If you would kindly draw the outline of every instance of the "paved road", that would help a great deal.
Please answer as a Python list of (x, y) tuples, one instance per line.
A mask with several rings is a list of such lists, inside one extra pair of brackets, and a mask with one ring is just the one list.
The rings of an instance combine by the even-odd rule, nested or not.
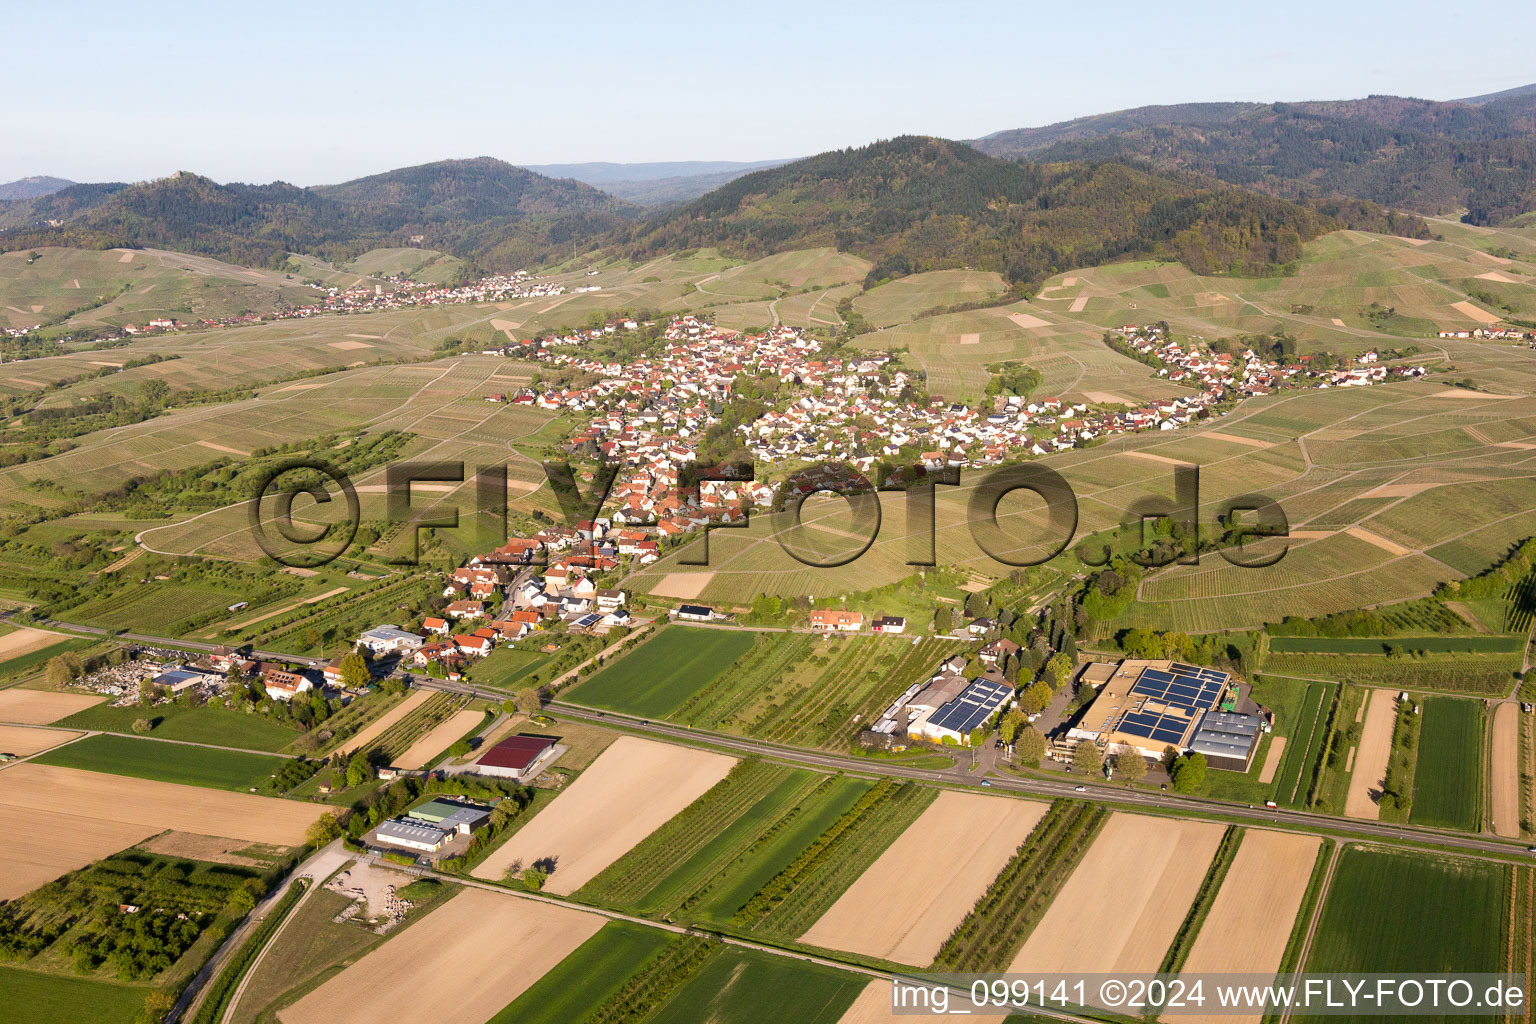
[[(182, 1021), (192, 1019), (206, 994), (207, 983), (218, 975), (227, 961), (243, 944), (297, 879), (306, 878), (312, 880), (309, 889), (300, 899), (300, 904), (327, 878), (352, 856), (337, 839), (316, 852), (290, 872), (277, 887), (263, 899), (244, 921), (224, 942), (182, 992), (167, 1020)], [(237, 999), (252, 971), (248, 970), (236, 992)], [(230, 1009), (236, 1002), (232, 999)]]
[[(1381, 823), (1290, 809), (1274, 809), (1156, 791), (1139, 790), (1072, 779), (1059, 780), (992, 775), (983, 767), (972, 772), (967, 761), (945, 770), (913, 768), (860, 757), (794, 747), (597, 710), (557, 700), (546, 705), (549, 712), (633, 732), (719, 748), (820, 769), (867, 775), (882, 775), (948, 785), (980, 787), (984, 779), (990, 788), (1051, 798), (1072, 798), (1090, 800), (1130, 810), (1154, 810), (1206, 817), (1217, 815), (1260, 825), (1329, 834), (1346, 834), (1353, 838), (1404, 841), (1427, 844), (1467, 853), (1525, 856), (1526, 844), (1485, 835), (1468, 835), (1404, 824)], [(502, 699), (506, 694), (459, 683), (428, 679), (421, 685), (494, 700)], [(1077, 793), (1077, 785), (1086, 785), (1085, 792)]]
[[(179, 648), (199, 651), (210, 652), (227, 645), (192, 641), (134, 633), (118, 632), (104, 628), (50, 619), (38, 621), (37, 627), (63, 629), (158, 647)], [(298, 664), (313, 668), (324, 667), (328, 659), (311, 658), (278, 652), (252, 651), (250, 657), (258, 660)], [(10, 618), (9, 613), (4, 613), (0, 618)]]

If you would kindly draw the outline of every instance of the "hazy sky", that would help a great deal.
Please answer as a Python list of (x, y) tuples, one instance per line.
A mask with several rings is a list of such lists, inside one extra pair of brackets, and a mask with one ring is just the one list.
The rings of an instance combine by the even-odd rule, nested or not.
[(1527, 0), (1483, 6), (1471, 36), (1447, 26), (1441, 2), (1144, 3), (1003, 2), (997, 3), (710, 3), (292, 4), (270, 1), (257, 4), (14, 3), (2, 15), (7, 71), (0, 112), (0, 181), (40, 173), (87, 181), (147, 179), (185, 168), (223, 180), (324, 183), (443, 158), (491, 155), (516, 163), (788, 158), (909, 132), (964, 138), (1140, 105), (1210, 100), (1335, 99), (1385, 93), (1444, 99), (1501, 90), (1536, 79), (1530, 58), (1536, 7)]

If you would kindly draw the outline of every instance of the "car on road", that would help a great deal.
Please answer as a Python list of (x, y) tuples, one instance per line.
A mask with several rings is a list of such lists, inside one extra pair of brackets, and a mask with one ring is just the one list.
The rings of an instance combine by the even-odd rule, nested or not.
[(986, 787), (991, 787), (992, 783), (988, 779), (983, 779), (980, 783), (981, 786)]
[(1082, 785), (1077, 785), (1074, 789), (1075, 792), (1086, 792), (1086, 786)]

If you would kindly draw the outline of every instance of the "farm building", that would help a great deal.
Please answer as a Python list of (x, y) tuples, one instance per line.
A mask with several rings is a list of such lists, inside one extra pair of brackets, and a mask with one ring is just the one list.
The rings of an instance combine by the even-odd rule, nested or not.
[(1207, 712), (1191, 740), (1190, 749), (1206, 756), (1209, 767), (1242, 772), (1249, 771), (1266, 723), (1258, 716), (1224, 711)]
[(687, 621), (709, 622), (713, 620), (716, 614), (713, 609), (707, 606), (688, 604), (682, 604), (672, 613), (676, 618)]
[(424, 642), (421, 636), (398, 628), (393, 625), (381, 625), (362, 634), (357, 643), (357, 647), (366, 649), (375, 655), (414, 650)]
[(1079, 721), (1067, 734), (1070, 740), (1088, 739), (1110, 753), (1136, 748), (1147, 758), (1158, 759), (1169, 746), (1188, 751), (1204, 716), (1213, 711), (1228, 692), (1230, 676), (1219, 670), (1166, 661), (1125, 660), (1121, 662), (1103, 683), (1096, 698)]
[(923, 727), (924, 738), (940, 742), (951, 740), (962, 743), (967, 742), (972, 731), (980, 727), (1007, 704), (1013, 694), (1013, 687), (1005, 682), (979, 677), (970, 682), (954, 699), (945, 704), (929, 718)]
[(555, 752), (555, 740), (549, 737), (526, 735), (515, 735), (503, 740), (487, 751), (477, 760), (475, 770), (480, 774), (513, 779), (520, 782), (536, 777), (553, 757)]
[(904, 616), (895, 616), (883, 615), (873, 620), (871, 624), (871, 632), (889, 634), (903, 634), (906, 625)]
[(435, 852), (448, 842), (454, 832), (423, 820), (405, 817), (385, 821), (379, 824), (374, 833), (376, 841), (382, 844), (425, 852)]

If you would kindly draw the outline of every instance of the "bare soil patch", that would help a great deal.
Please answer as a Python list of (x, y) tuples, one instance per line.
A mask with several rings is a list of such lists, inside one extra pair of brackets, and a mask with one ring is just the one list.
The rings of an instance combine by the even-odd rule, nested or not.
[(11, 632), (0, 635), (0, 662), (34, 652), (57, 642), (68, 639), (66, 635), (50, 631), (24, 627), (19, 627)]
[(1036, 329), (1051, 326), (1049, 322), (1036, 316), (1024, 313), (1013, 313), (1008, 316), (1009, 320), (1019, 327), (1026, 329)]
[(345, 340), (341, 341), (328, 343), (328, 346), (340, 350), (350, 350), (371, 349), (373, 346), (365, 342), (353, 340)]
[(0, 852), (0, 899), (11, 899), (63, 874), (167, 829), (284, 846), (301, 845), (307, 827), (323, 809), (293, 801), (29, 763), (16, 764), (0, 773), (0, 832), (9, 838)]
[(415, 742), (396, 762), (396, 766), (408, 769), (426, 767), (429, 759), (441, 753), (478, 723), (485, 719), (481, 712), (465, 709), (451, 716)]
[(1498, 704), (1494, 714), (1490, 747), (1490, 777), (1492, 829), (1497, 836), (1518, 839), (1520, 822), (1519, 803), (1519, 713), (1517, 705), (1511, 701)]
[(1394, 692), (1382, 689), (1372, 689), (1369, 694), (1356, 762), (1351, 777), (1345, 808), (1346, 816), (1365, 819), (1379, 819), (1380, 810), (1377, 801), (1382, 791), (1391, 752), (1391, 743), (1397, 710)]
[(0, 753), (7, 753), (17, 757), (27, 757), (84, 735), (77, 731), (18, 725), (0, 724)]
[[(1196, 938), (1182, 971), (1189, 973), (1267, 973), (1279, 970), (1294, 919), (1299, 911), (1321, 842), (1318, 837), (1262, 830), (1249, 830), (1243, 837), (1231, 867)], [(1262, 1019), (1262, 1013), (1246, 1014), (1206, 1014), (1176, 1018), (1211, 1024), (1234, 1024)]]
[(1221, 825), (1115, 812), (1007, 970), (1030, 973), (1155, 973), (1187, 914), (1224, 831)]
[(124, 252), (119, 259), (119, 263), (131, 263), (134, 257), (134, 252)]
[[(47, 725), (105, 700), (103, 696), (10, 688), (0, 691), (0, 721), (31, 725)], [(47, 645), (28, 647), (27, 651), (6, 652), (3, 645), (18, 634), (12, 633), (0, 638), (0, 660)], [(46, 635), (58, 637), (57, 633)]]
[(961, 345), (975, 345), (980, 343), (980, 333), (964, 333), (958, 336), (958, 343)]
[(565, 791), (474, 870), (475, 877), (500, 880), (511, 867), (553, 863), (545, 891), (568, 896), (726, 776), (736, 759), (726, 756), (623, 735), (605, 750)]
[(1345, 532), (1349, 535), (1373, 545), (1396, 556), (1411, 554), (1410, 549), (1361, 527), (1350, 527)]
[(1517, 395), (1495, 394), (1464, 388), (1447, 388), (1425, 396), (1431, 398), (1456, 398), (1485, 400), (1519, 398), (1523, 396)]
[(1089, 296), (1084, 295), (1080, 295), (1073, 300), (1069, 308), (1068, 312), (1076, 313), (1084, 311)]
[(1270, 448), (1274, 446), (1273, 442), (1268, 442), (1253, 438), (1216, 431), (1206, 431), (1199, 437), (1215, 439), (1262, 449)]
[(268, 849), (274, 855), (280, 853), (284, 847), (254, 844), (242, 839), (233, 839), (175, 831), (169, 831), (139, 844), (140, 849), (163, 856), (189, 858), (208, 862), (253, 867), (265, 867), (270, 863), (268, 859), (242, 855), (240, 851)]
[(1343, 327), (1347, 326), (1345, 322), (1340, 318), (1331, 318), (1334, 325), (1338, 326)]
[(204, 440), (200, 440), (195, 442), (200, 446), (224, 453), (247, 457), (251, 454), (250, 452)]
[(1142, 451), (1124, 451), (1117, 454), (1169, 465), (1189, 465), (1185, 461)]
[(1496, 314), (1484, 310), (1469, 301), (1460, 301), (1450, 305), (1455, 310), (1463, 316), (1483, 324), (1491, 324), (1499, 322), (1502, 318)]
[[(805, 943), (917, 966), (930, 964), (949, 935), (970, 910), (1048, 809), (1046, 804), (945, 791), (922, 813), (799, 940)], [(912, 886), (911, 880), (924, 875), (935, 865), (944, 866), (924, 885)]]
[(1476, 275), (1476, 278), (1501, 283), (1520, 283), (1515, 279), (1496, 271), (1491, 271)]
[(342, 747), (345, 752), (350, 753), (366, 746), (423, 703), (430, 697), (430, 692), (423, 690), (413, 690), (403, 701), (391, 708), (380, 718), (345, 742)]
[(1286, 737), (1280, 736), (1273, 736), (1258, 780), (1263, 784), (1272, 783), (1282, 760), (1286, 742)]
[(1434, 483), (1406, 483), (1381, 485), (1361, 495), (1362, 498), (1410, 497), (1422, 492), (1443, 485)]
[(570, 908), (477, 889), (466, 889), (290, 1006), (278, 1012), (282, 1024), (375, 1024), (380, 1021), (432, 1021), (436, 1024), (484, 1024), (602, 927), (605, 918)]
[(1119, 395), (1107, 392), (1089, 391), (1082, 394), (1091, 403), (1100, 404), (1123, 405), (1128, 406), (1132, 404), (1129, 400)]
[(672, 573), (663, 578), (651, 591), (654, 596), (688, 599), (696, 598), (702, 593), (714, 576), (713, 572), (699, 572), (695, 573)]

